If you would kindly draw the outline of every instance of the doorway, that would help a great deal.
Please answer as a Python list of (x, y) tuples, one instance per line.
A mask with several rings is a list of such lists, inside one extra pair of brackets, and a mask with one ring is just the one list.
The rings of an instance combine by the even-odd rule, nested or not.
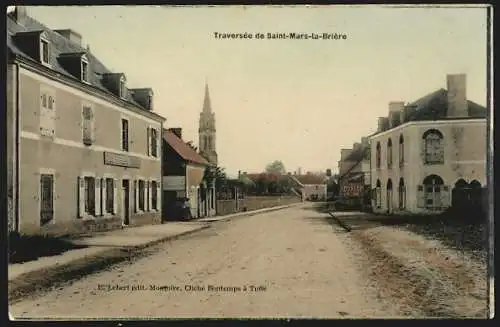
[(130, 195), (129, 188), (130, 190), (129, 180), (124, 179), (122, 182), (122, 206), (123, 218), (122, 216), (123, 222), (122, 220), (123, 225), (129, 225), (130, 216), (129, 201), (129, 193)]

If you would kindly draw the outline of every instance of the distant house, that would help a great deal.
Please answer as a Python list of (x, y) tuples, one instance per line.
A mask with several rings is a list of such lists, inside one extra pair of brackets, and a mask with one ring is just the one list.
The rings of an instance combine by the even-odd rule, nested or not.
[(373, 201), (374, 211), (382, 213), (402, 212), (419, 213), (431, 213), (440, 212), (453, 205), (478, 204), (486, 199), (487, 169), (486, 165), (487, 133), (486, 108), (466, 99), (466, 74), (461, 74), (447, 75), (447, 89), (439, 89), (407, 105), (403, 102), (389, 102), (389, 117), (380, 117), (378, 131), (370, 137), (371, 145), (371, 184), (374, 192)]
[(182, 140), (182, 128), (163, 129), (163, 204), (163, 219), (176, 219), (181, 217), (173, 217), (175, 202), (182, 198), (188, 198), (190, 203), (192, 218), (215, 215), (215, 187), (206, 184), (203, 180), (205, 169), (212, 165), (191, 147)]
[(341, 149), (341, 159), (339, 162), (339, 174), (338, 178), (339, 188), (339, 195), (343, 202), (348, 205), (361, 207), (369, 205), (369, 200), (364, 195), (370, 193), (364, 191), (370, 189), (370, 148), (368, 138), (363, 137), (361, 143), (355, 143), (352, 149)]
[(323, 176), (312, 174), (298, 175), (297, 174), (288, 176), (297, 183), (300, 187), (302, 195), (303, 200), (326, 200), (327, 194), (327, 179)]

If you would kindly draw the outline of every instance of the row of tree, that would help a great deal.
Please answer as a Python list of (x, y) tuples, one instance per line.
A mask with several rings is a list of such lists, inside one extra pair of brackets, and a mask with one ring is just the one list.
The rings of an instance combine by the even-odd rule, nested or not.
[[(283, 162), (276, 160), (265, 166), (266, 173), (261, 174), (256, 178), (252, 180), (245, 174), (242, 175), (235, 179), (229, 178), (223, 168), (219, 167), (208, 167), (205, 172), (204, 180), (209, 186), (214, 182), (218, 199), (231, 199), (235, 198), (237, 192), (240, 196), (249, 195), (276, 195), (291, 194), (294, 184), (287, 174)], [(338, 185), (331, 179), (328, 185), (328, 192), (338, 194)], [(270, 176), (277, 176), (271, 179)]]

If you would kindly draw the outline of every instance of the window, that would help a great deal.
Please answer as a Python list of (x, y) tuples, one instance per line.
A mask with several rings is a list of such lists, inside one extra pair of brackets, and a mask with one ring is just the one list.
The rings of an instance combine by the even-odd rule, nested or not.
[(142, 180), (140, 180), (139, 183), (139, 210), (144, 211), (145, 211), (145, 182)]
[(444, 154), (443, 137), (442, 133), (437, 130), (434, 129), (426, 131), (423, 135), (424, 149), (424, 164), (444, 164)]
[(376, 187), (375, 200), (376, 198), (376, 206), (377, 208), (381, 208), (382, 199), (381, 198), (381, 184), (380, 180), (377, 180)]
[(128, 130), (128, 120), (126, 119), (122, 119), (122, 151), (124, 151), (128, 152), (129, 150)]
[(114, 180), (111, 178), (106, 178), (106, 207), (105, 212), (111, 214), (115, 213), (114, 212)]
[(88, 62), (86, 60), (82, 59), (81, 64), (81, 77), (82, 81), (87, 82), (88, 82)]
[(93, 177), (84, 177), (84, 212), (88, 215), (93, 215), (95, 212), (95, 178)]
[(391, 213), (393, 208), (392, 193), (393, 186), (392, 184), (392, 180), (390, 179), (388, 179), (386, 187), (386, 197), (387, 211), (388, 209)]
[(423, 187), (419, 188), (419, 192), (423, 192), (423, 202), (424, 200), (423, 206), (427, 209), (434, 210), (438, 210), (442, 208), (442, 196), (441, 192), (446, 190), (443, 189), (444, 183), (441, 177), (434, 175), (429, 175), (424, 179), (423, 183)]
[(47, 40), (43, 39), (41, 39), (40, 42), (40, 59), (43, 64), (49, 64), (49, 55), (50, 57), (49, 43)]
[(399, 209), (405, 209), (406, 205), (406, 192), (404, 180), (403, 178), (400, 178), (398, 189), (399, 199)]
[(55, 101), (53, 96), (49, 96), (48, 98), (47, 109), (52, 110), (54, 109), (54, 105)]
[(157, 149), (157, 145), (158, 141), (157, 138), (158, 138), (157, 134), (157, 130), (152, 128), (151, 131), (151, 153), (153, 157), (157, 157), (158, 156)]
[(86, 145), (91, 145), (93, 144), (94, 136), (94, 117), (93, 112), (91, 107), (87, 105), (84, 105), (82, 109), (82, 121), (83, 119), (82, 125), (83, 143)]
[(153, 95), (151, 94), (149, 94), (147, 98), (147, 106), (149, 110), (152, 110), (153, 108)]
[(151, 181), (151, 189), (152, 195), (151, 193), (152, 201), (152, 209), (154, 210), (158, 210), (157, 201), (157, 182), (155, 181)]
[(44, 87), (40, 91), (40, 102), (39, 121), (40, 127), (39, 127), (41, 135), (53, 137), (55, 134), (55, 113), (56, 109), (55, 96), (55, 91)]
[(392, 148), (392, 140), (389, 138), (387, 145), (387, 164), (388, 168), (392, 168), (393, 157)]
[(402, 134), (401, 134), (399, 138), (399, 163), (401, 167), (403, 165), (405, 160), (404, 155), (404, 138)]
[(376, 149), (376, 168), (380, 168), (381, 164), (381, 147), (380, 142), (377, 142)]
[(41, 174), (40, 185), (40, 225), (43, 225), (53, 220), (54, 214), (54, 195), (53, 197), (54, 189), (54, 176), (51, 174)]
[(125, 98), (126, 94), (126, 82), (124, 77), (123, 76), (120, 78), (119, 85), (119, 95), (121, 98)]

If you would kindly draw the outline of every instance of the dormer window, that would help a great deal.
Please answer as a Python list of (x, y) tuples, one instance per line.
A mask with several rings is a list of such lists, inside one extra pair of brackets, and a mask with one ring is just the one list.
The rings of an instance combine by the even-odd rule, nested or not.
[(42, 37), (40, 39), (40, 60), (42, 64), (48, 65), (49, 63), (49, 59), (50, 53), (49, 44), (48, 40)]
[(81, 78), (83, 82), (89, 82), (88, 79), (88, 61), (85, 56), (82, 56), (81, 61)]
[(147, 106), (149, 110), (152, 110), (153, 108), (153, 94), (151, 93), (149, 93), (147, 99)]
[(119, 85), (119, 94), (121, 98), (125, 98), (126, 94), (126, 82), (124, 77), (123, 76), (120, 78)]

